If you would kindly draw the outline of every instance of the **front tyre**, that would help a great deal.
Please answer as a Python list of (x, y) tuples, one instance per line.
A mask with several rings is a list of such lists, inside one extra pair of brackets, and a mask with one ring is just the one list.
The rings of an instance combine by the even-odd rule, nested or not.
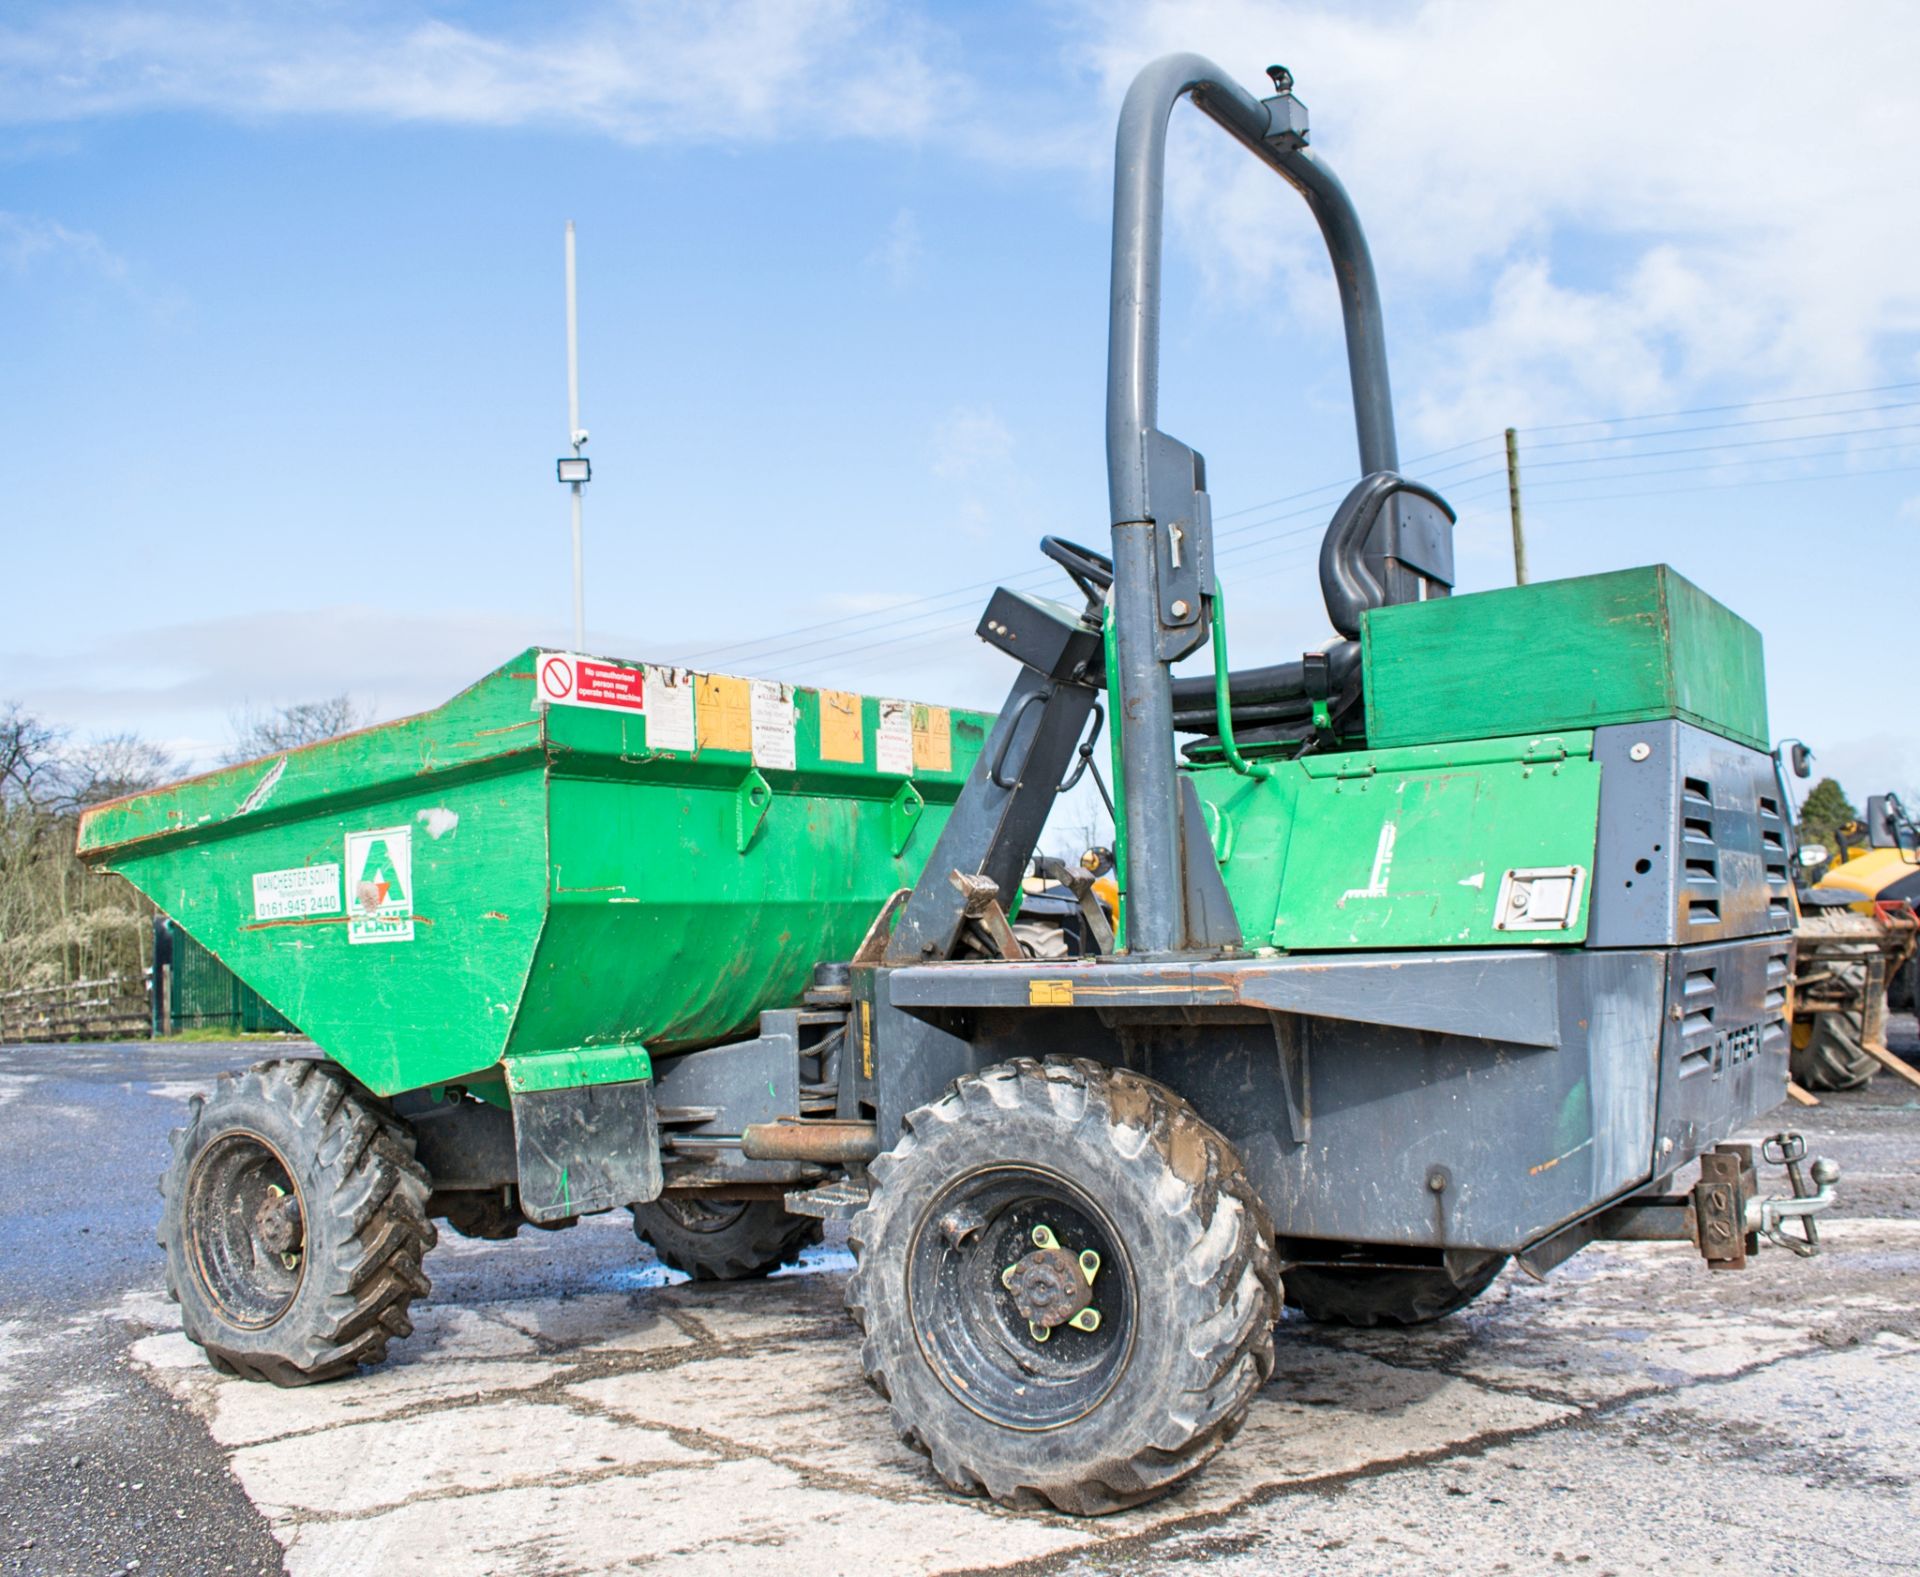
[(1164, 1493), (1216, 1455), (1240, 1426), (1253, 1394), (1273, 1371), (1272, 1329), (1281, 1298), (1270, 1225), (1230, 1144), (1164, 1085), (1088, 1061), (1017, 1061), (959, 1080), (943, 1098), (910, 1114), (898, 1145), (872, 1164), (873, 1196), (849, 1233), (858, 1260), (846, 1297), (863, 1334), (863, 1369), (890, 1406), (895, 1428), (954, 1491), (1089, 1516), (1115, 1511)]
[(158, 1240), (166, 1255), (169, 1291), (179, 1300), (185, 1333), (221, 1372), (290, 1387), (330, 1379), (383, 1359), (390, 1339), (411, 1334), (410, 1304), (431, 1289), (420, 1262), (438, 1238), (425, 1212), (430, 1185), (405, 1128), (362, 1097), (339, 1070), (311, 1060), (285, 1060), (222, 1076), (211, 1096), (193, 1099), (187, 1124), (171, 1133), (172, 1160), (160, 1182), (163, 1206)]

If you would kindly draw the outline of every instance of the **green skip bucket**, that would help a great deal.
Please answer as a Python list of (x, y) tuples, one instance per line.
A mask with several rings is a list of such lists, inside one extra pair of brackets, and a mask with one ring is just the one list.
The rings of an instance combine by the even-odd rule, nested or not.
[(434, 710), (94, 807), (79, 827), (80, 857), (126, 877), (366, 1086), (382, 1096), (474, 1076), (508, 1059), (578, 1053), (588, 1083), (625, 1061), (626, 1077), (645, 1076), (646, 1051), (692, 1047), (753, 1029), (761, 1010), (797, 1003), (817, 962), (849, 957), (888, 898), (917, 879), (984, 740), (991, 717), (928, 705), (531, 649)]

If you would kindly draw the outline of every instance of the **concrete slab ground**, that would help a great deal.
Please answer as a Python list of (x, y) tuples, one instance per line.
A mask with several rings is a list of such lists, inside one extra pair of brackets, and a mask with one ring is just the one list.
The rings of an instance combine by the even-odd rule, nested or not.
[[(760, 1283), (694, 1286), (658, 1266), (619, 1216), (493, 1245), (444, 1236), (428, 1265), (436, 1293), (387, 1364), (336, 1384), (287, 1392), (218, 1377), (179, 1333), (151, 1251), (122, 1246), (151, 1231), (152, 1194), (121, 1176), (106, 1180), (99, 1214), (60, 1219), (113, 1238), (123, 1271), (75, 1289), (57, 1320), (0, 1284), (0, 1570), (570, 1574), (607, 1572), (828, 1574), (1274, 1572), (1920, 1571), (1920, 1509), (1912, 1442), (1920, 1439), (1920, 1109), (1912, 1088), (1883, 1077), (1862, 1094), (1781, 1115), (1847, 1168), (1847, 1214), (1828, 1227), (1829, 1254), (1807, 1263), (1773, 1250), (1745, 1274), (1713, 1276), (1678, 1247), (1622, 1244), (1589, 1250), (1539, 1285), (1510, 1270), (1463, 1316), (1416, 1333), (1336, 1332), (1283, 1320), (1277, 1369), (1236, 1442), (1195, 1481), (1156, 1505), (1097, 1522), (1008, 1512), (948, 1495), (889, 1429), (884, 1405), (864, 1386), (840, 1299), (849, 1257), (833, 1235), (797, 1269)], [(0, 1050), (0, 1083), (19, 1092), (0, 1120), (64, 1102), (78, 1132), (96, 1132), (143, 1100), (157, 1136), (197, 1084), (177, 1067), (141, 1071), (138, 1050)], [(87, 1458), (143, 1407), (168, 1429), (125, 1443), (98, 1515), (59, 1481), (87, 1482)], [(23, 1234), (13, 1188), (0, 1208), (0, 1251), (28, 1241), (27, 1274), (58, 1278), (62, 1228)], [(115, 1547), (88, 1518), (140, 1532)], [(219, 1047), (204, 1054), (207, 1073), (246, 1054)], [(30, 1460), (43, 1476), (13, 1495)]]

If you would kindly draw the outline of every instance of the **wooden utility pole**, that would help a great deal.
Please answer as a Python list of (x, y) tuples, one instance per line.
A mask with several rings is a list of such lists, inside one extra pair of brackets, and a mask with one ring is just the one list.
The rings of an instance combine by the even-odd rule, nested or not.
[(1529, 582), (1523, 526), (1516, 429), (1510, 427), (1505, 430), (1505, 440), (1516, 585), (1524, 585)]

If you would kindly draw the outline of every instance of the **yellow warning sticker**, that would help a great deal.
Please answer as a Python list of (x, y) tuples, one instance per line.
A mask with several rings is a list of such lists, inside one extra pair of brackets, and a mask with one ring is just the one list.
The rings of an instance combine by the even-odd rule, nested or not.
[(753, 743), (750, 683), (746, 680), (724, 675), (699, 675), (696, 712), (698, 745), (701, 750), (721, 750), (750, 753)]
[(820, 711), (820, 757), (822, 761), (863, 763), (865, 755), (861, 697), (855, 693), (824, 689), (819, 691)]
[(952, 771), (951, 718), (949, 708), (916, 704), (912, 708), (913, 762), (916, 771), (947, 772)]
[(1031, 980), (1029, 984), (1029, 1005), (1034, 1006), (1072, 1006), (1074, 1002), (1074, 986), (1071, 980)]

